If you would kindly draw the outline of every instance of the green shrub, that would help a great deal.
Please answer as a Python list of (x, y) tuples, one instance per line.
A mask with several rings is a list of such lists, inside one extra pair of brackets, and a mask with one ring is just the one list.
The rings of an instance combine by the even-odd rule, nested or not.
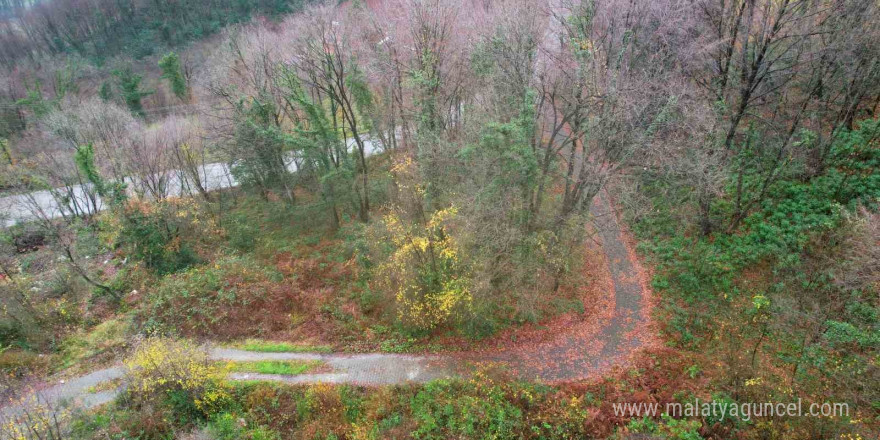
[(288, 287), (280, 283), (281, 277), (277, 272), (268, 270), (248, 257), (231, 256), (223, 258), (210, 265), (193, 267), (185, 272), (166, 276), (148, 295), (139, 312), (142, 321), (162, 332), (169, 332), (187, 335), (206, 335), (227, 337), (231, 338), (253, 336), (266, 331), (278, 330), (283, 325), (290, 325), (287, 316), (295, 305)]
[(505, 385), (485, 382), (479, 377), (467, 383), (444, 380), (429, 382), (414, 398), (411, 406), (413, 415), (418, 427), (413, 433), (414, 437), (420, 439), (443, 439), (453, 437), (478, 437), (502, 439), (509, 438), (519, 438), (518, 434), (524, 427), (524, 419), (522, 409), (517, 406), (512, 398), (517, 397), (508, 395)]
[(122, 208), (120, 216), (121, 228), (119, 232), (119, 240), (135, 259), (142, 261), (151, 269), (161, 275), (176, 272), (196, 264), (199, 260), (193, 248), (194, 237), (199, 237), (198, 230), (210, 229), (210, 224), (206, 224), (205, 219), (200, 219), (200, 213), (192, 200), (176, 199), (151, 204), (135, 200), (128, 203)]
[(256, 246), (260, 231), (259, 225), (249, 216), (245, 213), (235, 213), (228, 216), (224, 219), (224, 227), (229, 244), (235, 249), (242, 252), (252, 252)]
[(215, 440), (236, 440), (244, 438), (244, 428), (237, 418), (233, 414), (227, 413), (221, 413), (213, 418), (208, 426), (208, 430)]
[(704, 440), (697, 432), (702, 423), (698, 420), (686, 420), (674, 419), (664, 414), (660, 423), (658, 423), (646, 417), (642, 419), (633, 419), (627, 427), (629, 431), (633, 433), (655, 435), (658, 439), (679, 440)]

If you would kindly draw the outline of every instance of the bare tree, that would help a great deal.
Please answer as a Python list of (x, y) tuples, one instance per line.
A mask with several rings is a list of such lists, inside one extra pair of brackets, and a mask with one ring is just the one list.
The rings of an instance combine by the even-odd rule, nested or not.
[[(120, 299), (120, 294), (104, 283), (97, 276), (92, 274), (87, 261), (90, 256), (79, 255), (77, 229), (79, 224), (75, 219), (68, 221), (62, 221), (56, 218), (51, 212), (47, 211), (45, 203), (39, 199), (39, 193), (28, 192), (23, 194), (24, 203), (29, 211), (31, 216), (49, 240), (51, 246), (63, 257), (70, 269), (90, 285), (110, 295), (115, 299)], [(82, 229), (88, 233), (88, 225)]]
[[(558, 219), (562, 219), (578, 210), (583, 210), (612, 175), (623, 166), (653, 134), (651, 129), (667, 111), (673, 102), (666, 88), (655, 86), (667, 78), (668, 54), (661, 51), (646, 50), (637, 42), (654, 38), (656, 29), (649, 27), (652, 10), (640, 3), (607, 1), (602, 3), (586, 2), (563, 2), (551, 12), (559, 46), (546, 45), (541, 53), (548, 64), (546, 77), (557, 79), (542, 83), (539, 113), (543, 110), (547, 129), (537, 131), (542, 137), (547, 136), (552, 144), (546, 147), (542, 166), (546, 175), (553, 154), (564, 154), (564, 193)], [(535, 209), (540, 208), (543, 191), (537, 191)]]
[(171, 165), (175, 171), (180, 194), (198, 194), (205, 200), (209, 199), (207, 182), (209, 178), (206, 174), (206, 150), (200, 124), (196, 119), (174, 116), (165, 120), (162, 128), (166, 133)]
[(215, 58), (216, 68), (208, 71), (200, 81), (214, 98), (208, 116), (211, 123), (209, 127), (240, 183), (256, 186), (265, 199), (271, 190), (279, 189), (287, 202), (294, 202), (293, 182), (289, 172), (291, 158), (286, 155), (287, 144), (283, 134), (283, 125), (285, 121), (296, 117), (285, 100), (278, 81), (279, 77), (277, 69), (281, 63), (278, 36), (264, 29), (259, 28), (251, 30), (234, 31), (229, 37), (224, 49), (220, 50)]
[(168, 194), (168, 186), (172, 171), (170, 157), (173, 144), (181, 142), (175, 137), (178, 133), (166, 129), (165, 123), (147, 128), (139, 133), (134, 134), (129, 148), (123, 153), (126, 157), (128, 174), (132, 189), (137, 196), (142, 197), (146, 196), (154, 200), (163, 200)]

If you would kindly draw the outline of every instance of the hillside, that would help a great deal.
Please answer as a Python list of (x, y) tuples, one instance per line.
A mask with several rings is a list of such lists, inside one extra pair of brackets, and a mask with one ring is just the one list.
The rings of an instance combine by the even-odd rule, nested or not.
[(627, 2), (612, 0), (396, 0), (336, 3), (269, 1), (151, 2), (54, 0), (0, 4), (0, 138), (3, 163), (0, 178), (0, 439), (14, 439), (405, 439), (489, 438), (866, 439), (880, 435), (880, 213), (880, 61), (879, 6), (874, 0), (706, 0)]

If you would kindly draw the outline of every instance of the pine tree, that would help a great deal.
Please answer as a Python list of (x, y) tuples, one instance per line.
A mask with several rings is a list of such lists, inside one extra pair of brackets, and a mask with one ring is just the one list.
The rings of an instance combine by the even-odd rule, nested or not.
[(130, 68), (123, 69), (112, 72), (118, 79), (120, 89), (123, 99), (131, 112), (136, 115), (141, 117), (145, 116), (141, 102), (142, 98), (150, 95), (155, 92), (151, 90), (140, 90), (142, 76), (133, 73)]
[(170, 52), (161, 58), (158, 64), (162, 71), (162, 77), (168, 80), (171, 86), (172, 92), (180, 99), (185, 100), (187, 96), (187, 86), (186, 81), (180, 61), (179, 56), (174, 52)]

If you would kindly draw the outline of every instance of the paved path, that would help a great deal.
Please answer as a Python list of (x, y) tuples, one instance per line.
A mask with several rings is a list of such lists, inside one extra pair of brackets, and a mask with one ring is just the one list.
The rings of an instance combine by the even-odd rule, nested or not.
[[(301, 360), (321, 361), (331, 368), (330, 372), (290, 376), (250, 373), (232, 373), (229, 377), (234, 380), (270, 380), (291, 383), (350, 383), (373, 386), (390, 385), (411, 382), (423, 383), (434, 379), (453, 376), (455, 372), (449, 368), (450, 362), (446, 357), (379, 353), (359, 354), (291, 353), (263, 353), (224, 348), (214, 348), (210, 350), (211, 358), (220, 361)], [(90, 391), (100, 384), (123, 378), (125, 369), (119, 365), (93, 372), (26, 395), (19, 402), (12, 402), (0, 408), (0, 422), (21, 415), (23, 408), (33, 404), (38, 401), (52, 408), (67, 405), (90, 408), (109, 402), (118, 394), (119, 390)]]
[(259, 353), (230, 349), (215, 349), (211, 351), (212, 358), (234, 361), (279, 360), (313, 360), (322, 361), (333, 370), (327, 373), (304, 374), (295, 376), (288, 376), (245, 373), (235, 373), (230, 376), (234, 379), (245, 380), (273, 380), (291, 383), (352, 383), (364, 385), (390, 385), (411, 382), (423, 383), (433, 379), (454, 376), (455, 372), (448, 357), (438, 355), (434, 356), (375, 353), (346, 355), (342, 354), (284, 353)]
[[(602, 191), (595, 198), (591, 207), (594, 229), (601, 244), (610, 285), (598, 287), (611, 290), (607, 297), (583, 297), (585, 307), (592, 301), (602, 301), (602, 305), (594, 308), (591, 314), (581, 315), (579, 320), (569, 321), (555, 330), (552, 336), (536, 343), (516, 344), (497, 353), (480, 353), (474, 360), (492, 360), (506, 364), (521, 377), (547, 382), (560, 382), (581, 380), (607, 372), (610, 368), (627, 362), (634, 351), (648, 343), (652, 333), (649, 329), (651, 309), (647, 277), (628, 244), (606, 192)], [(604, 268), (592, 268), (597, 271)]]
[[(429, 355), (411, 355), (376, 353), (366, 354), (286, 353), (261, 353), (222, 348), (210, 349), (212, 359), (236, 361), (273, 360), (319, 360), (330, 366), (331, 372), (286, 376), (245, 373), (233, 373), (230, 378), (237, 380), (272, 380), (293, 383), (348, 383), (364, 385), (386, 385), (410, 382), (426, 382), (433, 379), (467, 374), (473, 363), (494, 362), (505, 364), (520, 377), (547, 382), (573, 381), (598, 376), (614, 366), (624, 364), (636, 350), (647, 343), (650, 308), (644, 274), (627, 243), (607, 195), (603, 191), (595, 199), (591, 209), (594, 227), (601, 242), (612, 290), (605, 313), (587, 316), (566, 323), (538, 343), (489, 344), (485, 351)], [(46, 388), (36, 395), (41, 401), (56, 405), (61, 402), (69, 402), (88, 408), (111, 401), (118, 391), (112, 390), (90, 394), (89, 389), (101, 383), (120, 378), (124, 373), (122, 367), (110, 367)], [(0, 419), (17, 413), (22, 409), (17, 405), (8, 405), (0, 411)], [(25, 400), (32, 401), (35, 396), (31, 395)]]

